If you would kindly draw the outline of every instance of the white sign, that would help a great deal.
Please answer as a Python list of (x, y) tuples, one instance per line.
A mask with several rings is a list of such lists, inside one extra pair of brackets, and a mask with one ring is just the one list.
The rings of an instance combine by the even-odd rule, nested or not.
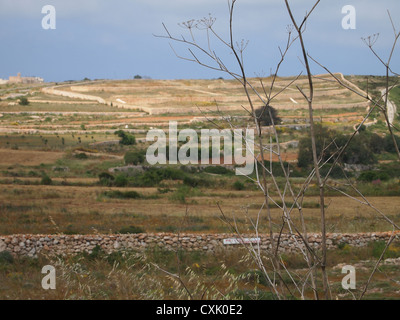
[(230, 239), (225, 239), (223, 240), (223, 244), (227, 245), (240, 244), (246, 244), (253, 243), (255, 244), (260, 243), (260, 238), (246, 238), (240, 239), (232, 238)]

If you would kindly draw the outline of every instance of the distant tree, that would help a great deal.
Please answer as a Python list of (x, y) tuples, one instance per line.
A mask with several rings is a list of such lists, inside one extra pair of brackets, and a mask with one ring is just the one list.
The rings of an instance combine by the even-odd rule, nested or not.
[(143, 152), (141, 151), (130, 151), (125, 154), (124, 159), (126, 165), (137, 165), (143, 163), (145, 159), (145, 156)]
[(19, 100), (19, 104), (24, 106), (29, 105), (30, 102), (29, 101), (26, 97), (21, 97)]
[(281, 118), (278, 117), (278, 113), (276, 109), (271, 106), (267, 105), (264, 106), (256, 110), (256, 116), (260, 126), (269, 126), (273, 123), (276, 125), (281, 123), (282, 122)]
[(43, 185), (50, 185), (52, 184), (52, 180), (48, 175), (44, 173), (42, 176), (41, 183)]
[[(362, 164), (367, 165), (376, 163), (377, 161), (375, 154), (371, 148), (370, 135), (361, 133), (355, 136), (343, 154), (342, 159), (344, 163), (353, 164)], [(344, 146), (347, 140), (348, 140), (348, 136), (343, 136), (338, 139), (339, 146)]]
[(384, 152), (384, 138), (375, 133), (372, 133), (370, 137), (369, 146), (370, 144), (371, 151), (377, 154), (380, 154), (383, 150)]
[[(367, 130), (362, 130), (359, 134), (354, 137), (342, 155), (342, 162), (350, 164), (371, 164), (376, 163), (377, 160), (375, 156), (380, 150), (376, 144), (379, 143), (379, 137), (374, 134), (370, 134)], [(349, 138), (348, 136), (341, 134), (334, 130), (330, 130), (320, 124), (316, 124), (315, 128), (317, 156), (324, 162), (331, 158), (330, 162), (333, 162), (334, 157), (331, 156), (337, 151), (337, 148), (344, 147)], [(301, 139), (299, 143), (298, 166), (301, 167), (307, 167), (311, 166), (313, 161), (311, 141), (309, 134), (308, 136)]]
[(138, 75), (135, 75), (134, 78), (135, 79), (137, 80), (142, 79), (142, 76)]
[(112, 186), (115, 179), (115, 177), (107, 172), (101, 172), (103, 173), (99, 174), (99, 181), (101, 185), (110, 186)]
[[(396, 153), (396, 150), (391, 136), (390, 135), (386, 135), (384, 139), (384, 141), (383, 146), (385, 151), (391, 153)], [(396, 140), (398, 145), (400, 145), (400, 137), (396, 135), (394, 136)]]
[(126, 132), (122, 130), (119, 130), (114, 133), (115, 134), (121, 138), (120, 143), (122, 145), (134, 145), (136, 144), (136, 140), (134, 135), (127, 133)]
[(118, 187), (124, 187), (128, 184), (128, 180), (124, 175), (120, 174), (121, 175), (117, 175), (117, 177), (115, 179), (114, 184)]

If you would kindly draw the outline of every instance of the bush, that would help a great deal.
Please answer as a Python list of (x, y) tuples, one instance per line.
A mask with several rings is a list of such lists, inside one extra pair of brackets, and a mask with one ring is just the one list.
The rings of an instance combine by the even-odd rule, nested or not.
[(177, 202), (184, 204), (186, 203), (186, 193), (184, 189), (179, 188), (168, 198), (172, 201)]
[(75, 158), (83, 160), (88, 159), (88, 156), (84, 153), (79, 153), (75, 155)]
[(373, 171), (364, 171), (366, 172), (362, 172), (358, 178), (359, 182), (360, 181), (370, 182), (378, 180), (386, 181), (390, 179), (390, 175), (385, 172)]
[[(282, 168), (282, 166), (280, 162), (272, 162), (272, 171), (274, 175), (274, 176), (281, 177), (285, 177), (285, 174)], [(284, 161), (283, 164), (284, 167), (287, 174), (288, 168), (292, 171), (292, 169), (294, 169), (292, 165), (287, 162)], [(264, 162), (264, 166), (269, 169), (271, 166), (271, 165), (270, 161), (265, 160)], [(259, 172), (261, 172), (263, 168), (262, 167), (260, 163), (257, 163)], [(290, 174), (290, 176), (292, 176), (291, 172)]]
[(240, 181), (238, 180), (234, 182), (233, 187), (236, 190), (240, 191), (245, 189), (245, 185)]
[(118, 187), (125, 187), (128, 183), (128, 179), (123, 175), (118, 175), (115, 179), (114, 184)]
[(91, 261), (95, 260), (101, 257), (105, 254), (104, 250), (98, 245), (97, 245), (91, 250), (93, 251), (89, 254), (88, 255), (85, 251), (84, 255)]
[[(157, 168), (152, 167), (143, 173), (137, 175), (133, 178), (129, 180), (130, 185), (138, 187), (150, 187), (157, 186), (164, 180), (182, 180), (185, 178), (186, 174), (182, 171), (173, 167)], [(205, 183), (209, 182), (207, 179)], [(199, 181), (200, 183), (203, 181)]]
[[(376, 241), (369, 245), (372, 246), (372, 255), (373, 257), (379, 259), (382, 254), (387, 244), (385, 241)], [(384, 259), (391, 258), (398, 258), (400, 255), (400, 251), (398, 247), (394, 247), (392, 244), (387, 250), (384, 255)]]
[[(393, 140), (391, 135), (386, 135), (384, 139), (383, 146), (384, 150), (387, 152), (392, 153), (396, 153), (396, 150), (394, 145)], [(395, 139), (398, 146), (400, 149), (400, 137), (395, 135)]]
[(120, 143), (122, 145), (134, 145), (136, 144), (136, 140), (134, 135), (127, 133), (122, 130), (119, 130), (114, 133), (117, 135), (121, 138)]
[(203, 186), (204, 187), (209, 187), (212, 183), (209, 179), (201, 178), (186, 176), (183, 180), (184, 185), (194, 188)]
[[(335, 179), (344, 179), (345, 177), (345, 175), (340, 167), (341, 166), (335, 165), (335, 167), (331, 170), (331, 168), (332, 166), (331, 164), (327, 164), (323, 166), (320, 171), (322, 176), (326, 176), (330, 169), (331, 171), (330, 176), (328, 177)], [(346, 174), (348, 178), (349, 177), (352, 175), (351, 173), (347, 172)]]
[(219, 166), (209, 166), (204, 169), (204, 172), (215, 174), (232, 174), (232, 171), (226, 168), (227, 167)]
[(52, 179), (46, 174), (45, 173), (42, 177), (41, 182), (42, 185), (51, 185), (52, 183)]
[(115, 180), (115, 177), (107, 172), (102, 172), (104, 173), (99, 174), (99, 180), (101, 185), (110, 186), (112, 185), (114, 180)]
[(374, 153), (379, 154), (383, 151), (384, 151), (384, 139), (378, 135), (376, 134), (372, 134), (370, 138), (370, 143), (369, 143), (371, 151)]
[(145, 233), (145, 230), (143, 228), (135, 226), (127, 226), (129, 227), (124, 227), (119, 230), (118, 233), (123, 234), (132, 234)]
[(7, 251), (2, 251), (4, 252), (0, 252), (0, 264), (13, 264), (14, 262), (14, 258), (11, 253)]
[(126, 165), (137, 165), (143, 163), (145, 159), (145, 155), (143, 151), (130, 151), (125, 154), (124, 159)]
[(200, 182), (200, 179), (196, 178), (191, 178), (193, 177), (186, 176), (183, 180), (184, 185), (185, 185), (189, 186), (193, 188), (199, 186)]
[(25, 106), (29, 105), (30, 102), (29, 101), (26, 97), (21, 97), (19, 100), (19, 104), (23, 106)]
[(272, 122), (276, 125), (281, 123), (282, 119), (278, 117), (278, 113), (276, 109), (271, 106), (266, 105), (256, 110), (256, 116), (261, 127), (262, 126), (268, 126), (272, 125)]
[(186, 203), (186, 197), (197, 196), (201, 194), (201, 193), (198, 189), (189, 187), (190, 186), (184, 185), (180, 185), (176, 190), (169, 198), (172, 201), (182, 203)]
[(114, 191), (110, 191), (102, 193), (105, 194), (103, 195), (109, 198), (126, 199), (137, 199), (142, 198), (142, 195), (135, 191), (129, 191), (123, 192), (116, 190)]
[[(375, 144), (379, 144), (379, 136), (373, 136), (367, 131), (361, 131), (358, 135), (354, 136), (352, 140), (342, 155), (342, 162), (349, 164), (372, 164), (377, 162), (375, 154), (380, 148)], [(330, 159), (330, 163), (334, 161), (335, 157), (332, 157), (337, 150), (338, 147), (344, 147), (349, 139), (349, 136), (343, 135), (334, 130), (330, 130), (317, 123), (315, 126), (315, 139), (317, 151), (317, 155), (324, 162)], [(313, 155), (311, 143), (311, 136), (309, 132), (308, 136), (300, 140), (299, 144), (298, 165), (300, 167), (306, 168), (311, 166), (313, 162)]]

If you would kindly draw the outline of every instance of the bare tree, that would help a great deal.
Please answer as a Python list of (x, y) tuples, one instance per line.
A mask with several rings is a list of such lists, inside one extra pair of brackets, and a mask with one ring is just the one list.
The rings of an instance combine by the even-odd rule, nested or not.
[[(347, 182), (362, 199), (360, 200), (329, 184), (330, 175), (334, 166), (341, 166), (341, 157), (360, 128), (376, 108), (380, 109), (385, 117), (389, 131), (392, 136), (400, 160), (400, 155), (387, 114), (388, 96), (390, 87), (388, 79), (385, 93), (380, 100), (384, 99), (384, 105), (379, 101), (375, 101), (367, 94), (358, 91), (308, 54), (306, 43), (303, 36), (308, 20), (321, 1), (317, 0), (300, 21), (296, 21), (288, 0), (283, 0), (292, 25), (287, 27), (287, 39), (283, 48), (279, 47), (280, 59), (275, 68), (268, 86), (260, 76), (258, 80), (261, 90), (257, 89), (255, 81), (247, 76), (244, 64), (244, 53), (248, 43), (243, 40), (236, 43), (233, 29), (236, 0), (229, 1), (229, 26), (228, 39), (225, 39), (214, 30), (215, 19), (211, 16), (198, 20), (190, 20), (180, 25), (188, 31), (188, 35), (173, 36), (163, 23), (166, 34), (161, 37), (176, 43), (184, 44), (188, 50), (188, 54), (183, 56), (177, 53), (171, 44), (172, 49), (178, 58), (195, 63), (206, 68), (222, 72), (233, 78), (240, 83), (249, 105), (243, 108), (252, 119), (256, 134), (254, 142), (244, 137), (243, 143), (258, 145), (253, 155), (255, 163), (256, 178), (249, 177), (259, 188), (263, 195), (264, 201), (254, 221), (249, 215), (246, 208), (243, 213), (249, 217), (255, 234), (259, 235), (260, 224), (262, 213), (267, 217), (267, 228), (269, 232), (270, 244), (268, 250), (261, 249), (260, 243), (246, 245), (243, 232), (238, 228), (235, 218), (231, 220), (225, 213), (222, 207), (218, 205), (222, 218), (238, 236), (254, 262), (263, 274), (270, 289), (277, 299), (284, 299), (289, 296), (305, 299), (305, 290), (312, 290), (315, 299), (332, 299), (327, 270), (327, 253), (326, 208), (325, 194), (327, 188), (338, 192), (373, 209), (380, 215), (395, 229), (400, 228), (380, 210), (372, 205), (347, 178)], [(270, 106), (279, 95), (294, 84), (307, 103), (313, 163), (313, 167), (297, 194), (290, 178), (290, 168), (286, 166), (283, 160), (279, 134), (270, 108), (264, 108), (270, 115), (272, 133), (265, 134), (262, 129), (257, 112), (256, 105), (261, 102), (263, 106)], [(311, 71), (311, 61), (323, 68), (341, 85), (370, 101), (373, 105), (358, 128), (354, 132), (344, 146), (337, 146), (335, 140), (328, 141), (319, 155), (317, 150), (314, 114), (314, 76)], [(315, 180), (319, 189), (321, 247), (319, 251), (309, 245), (308, 230), (304, 217), (303, 202), (309, 186)], [(307, 88), (302, 88), (297, 83), (302, 73), (281, 88), (276, 86), (278, 75), (289, 51), (296, 41), (300, 42), (301, 54), (307, 80)], [(307, 263), (308, 269), (303, 275), (288, 269), (283, 261), (280, 249), (282, 236), (285, 231), (294, 242), (296, 247)], [(211, 44), (216, 40), (232, 53), (236, 68), (227, 68), (228, 63), (214, 49)], [(397, 41), (400, 35), (396, 30), (390, 16), (395, 35), (395, 40), (388, 61), (384, 63), (373, 49), (373, 43), (366, 40), (370, 49), (386, 67), (386, 75), (389, 80), (389, 73), (395, 74), (392, 70), (390, 64)], [(284, 183), (279, 183), (273, 168), (273, 157), (277, 157), (284, 176)], [(321, 154), (333, 145), (337, 149), (326, 161)], [(277, 206), (281, 213), (279, 219), (273, 219), (271, 210), (272, 206)], [(202, 46), (197, 39), (197, 32), (204, 32), (206, 46)], [(330, 161), (334, 162), (326, 175), (322, 177), (321, 170)], [(235, 124), (221, 113), (221, 118), (226, 120), (232, 130), (236, 128)], [(271, 191), (278, 195), (280, 204), (271, 196)], [(295, 223), (292, 218), (295, 214), (299, 217), (299, 224)], [(265, 138), (274, 139), (275, 144), (265, 142)], [(318, 287), (319, 279), (322, 283), (322, 288)], [(360, 298), (364, 295), (369, 283)], [(370, 279), (376, 271), (375, 267)]]

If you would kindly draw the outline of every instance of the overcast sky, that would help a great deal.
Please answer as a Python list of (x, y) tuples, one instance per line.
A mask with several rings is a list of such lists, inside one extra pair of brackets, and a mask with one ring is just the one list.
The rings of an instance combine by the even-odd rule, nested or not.
[[(86, 77), (93, 79), (130, 79), (137, 74), (157, 79), (217, 78), (225, 75), (177, 58), (171, 49), (168, 41), (154, 36), (165, 34), (162, 23), (166, 24), (172, 34), (179, 35), (187, 32), (177, 24), (192, 19), (200, 19), (210, 14), (216, 18), (215, 29), (226, 38), (229, 25), (227, 0), (34, 0), (0, 0), (0, 78), (7, 78), (20, 72), (26, 76), (39, 76), (49, 81), (79, 80)], [(381, 34), (374, 48), (386, 59), (395, 36), (386, 10), (391, 12), (396, 28), (400, 29), (400, 0), (394, 0), (322, 0), (306, 26), (305, 40), (310, 54), (333, 71), (348, 74), (384, 74), (384, 69), (360, 39), (376, 33)], [(249, 76), (269, 74), (279, 60), (278, 46), (284, 46), (287, 38), (286, 28), (290, 21), (283, 0), (238, 0), (234, 18), (234, 36), (237, 41), (244, 39), (249, 41), (245, 54), (245, 65)], [(298, 46), (293, 46), (281, 70), (281, 76), (294, 75), (304, 69), (298, 58), (301, 54)], [(56, 10), (56, 30), (46, 30), (42, 29), (42, 9), (43, 5), (53, 5)], [(356, 30), (346, 30), (342, 29), (342, 8), (347, 4), (356, 8)], [(299, 20), (314, 3), (309, 0), (292, 0), (294, 12)], [(232, 58), (218, 43), (212, 42), (213, 47), (226, 64), (235, 68)], [(392, 64), (396, 72), (400, 72), (400, 47), (394, 53)], [(187, 48), (172, 43), (179, 54), (188, 55)], [(205, 34), (199, 30), (195, 35), (200, 43), (205, 39)], [(322, 73), (321, 69), (314, 65), (313, 72)]]

